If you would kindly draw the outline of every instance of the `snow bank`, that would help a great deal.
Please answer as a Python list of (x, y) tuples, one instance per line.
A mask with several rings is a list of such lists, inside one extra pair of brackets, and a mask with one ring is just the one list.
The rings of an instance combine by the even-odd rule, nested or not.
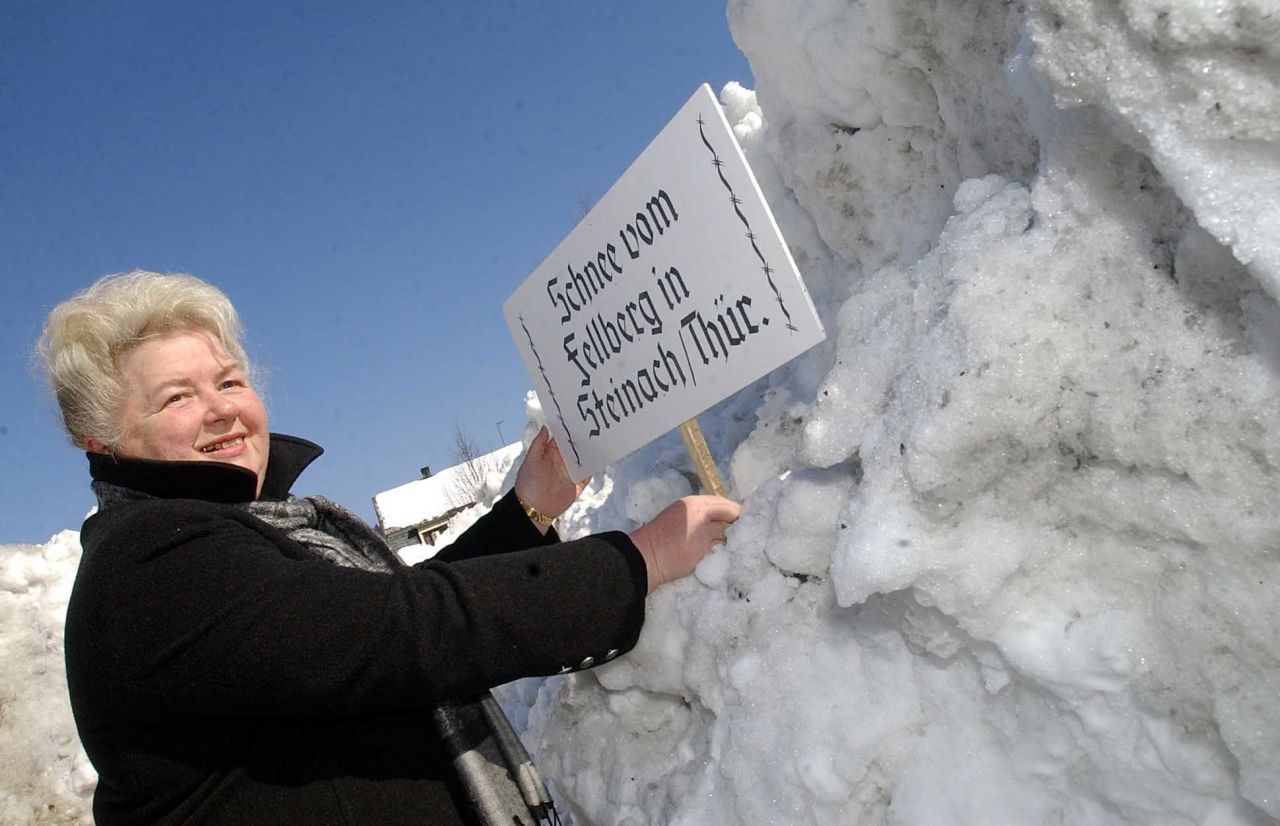
[(79, 534), (65, 530), (42, 546), (0, 546), (0, 794), (0, 823), (16, 825), (38, 823), (91, 823), (90, 798), (97, 777), (79, 744), (67, 694), (62, 640), (66, 607), (80, 553)]
[[(833, 336), (820, 348), (702, 418), (745, 511), (726, 548), (702, 563), (695, 577), (655, 593), (638, 650), (590, 674), (516, 685), (505, 695), (543, 766), (582, 823), (1259, 824), (1280, 820), (1280, 309), (1280, 6), (1273, 2), (1074, 2), (905, 4), (891, 0), (732, 0), (729, 24), (752, 63), (760, 96), (730, 83), (721, 96)], [(652, 481), (689, 475), (677, 442), (665, 439), (612, 469), (600, 509), (569, 532), (642, 519), (627, 502), (652, 500)]]

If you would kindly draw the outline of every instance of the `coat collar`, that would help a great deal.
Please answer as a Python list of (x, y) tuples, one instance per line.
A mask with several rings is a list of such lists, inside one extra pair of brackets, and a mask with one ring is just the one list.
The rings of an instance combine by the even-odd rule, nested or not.
[[(236, 503), (254, 501), (256, 491), (256, 476), (251, 470), (226, 463), (207, 461), (170, 461), (124, 458), (93, 452), (87, 454), (91, 477), (95, 480), (122, 486), (161, 498), (197, 499), (222, 503)], [(286, 498), (292, 485), (309, 464), (323, 453), (323, 449), (308, 440), (274, 433), (270, 435), (268, 465), (260, 499), (277, 500)]]

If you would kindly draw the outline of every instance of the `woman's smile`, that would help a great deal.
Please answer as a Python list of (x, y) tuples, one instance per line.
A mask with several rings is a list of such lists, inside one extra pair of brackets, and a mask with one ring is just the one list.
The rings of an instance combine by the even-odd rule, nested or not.
[(178, 330), (148, 338), (124, 353), (118, 365), (128, 391), (122, 410), (123, 437), (118, 449), (123, 456), (145, 459), (215, 461), (243, 466), (257, 474), (259, 492), (267, 465), (269, 439), (265, 407), (249, 383), (242, 366), (229, 356), (213, 333), (201, 330)]

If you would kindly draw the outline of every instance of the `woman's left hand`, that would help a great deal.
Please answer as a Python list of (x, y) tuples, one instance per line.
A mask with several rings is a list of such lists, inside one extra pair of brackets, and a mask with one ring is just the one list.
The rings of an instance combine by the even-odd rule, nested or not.
[(578, 483), (573, 482), (569, 476), (556, 441), (550, 437), (548, 429), (544, 425), (530, 445), (517, 475), (514, 487), (516, 495), (525, 504), (548, 517), (557, 517), (573, 503), (589, 482), (589, 478)]

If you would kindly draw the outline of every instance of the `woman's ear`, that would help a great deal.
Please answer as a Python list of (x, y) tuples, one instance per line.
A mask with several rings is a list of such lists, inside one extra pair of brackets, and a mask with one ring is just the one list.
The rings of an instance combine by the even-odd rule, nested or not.
[(89, 452), (107, 454), (111, 452), (102, 442), (92, 437), (86, 438), (84, 447)]

